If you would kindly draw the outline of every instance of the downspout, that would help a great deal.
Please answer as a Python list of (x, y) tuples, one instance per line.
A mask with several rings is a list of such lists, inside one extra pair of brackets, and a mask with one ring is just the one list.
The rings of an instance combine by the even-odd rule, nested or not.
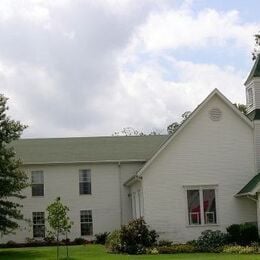
[(119, 180), (119, 184), (120, 200), (120, 226), (124, 225), (123, 224), (123, 208), (122, 210), (123, 206), (122, 193), (122, 184), (121, 169), (121, 163), (119, 160), (118, 164), (118, 168)]

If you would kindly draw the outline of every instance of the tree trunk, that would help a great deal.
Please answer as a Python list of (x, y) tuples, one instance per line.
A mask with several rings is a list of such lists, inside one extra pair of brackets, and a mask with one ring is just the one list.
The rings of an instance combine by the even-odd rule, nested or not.
[(66, 233), (66, 248), (67, 258), (68, 260), (69, 255), (68, 246), (68, 242), (67, 238), (68, 240), (67, 231)]
[(56, 240), (57, 244), (57, 260), (59, 260), (59, 233), (57, 233), (57, 242)]

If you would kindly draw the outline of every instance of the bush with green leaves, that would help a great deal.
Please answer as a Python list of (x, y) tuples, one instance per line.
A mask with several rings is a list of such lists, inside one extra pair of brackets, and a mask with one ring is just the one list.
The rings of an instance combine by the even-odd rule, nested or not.
[(158, 246), (170, 246), (174, 243), (172, 241), (168, 240), (159, 240), (158, 242)]
[(83, 238), (79, 237), (77, 238), (75, 238), (73, 242), (73, 243), (77, 245), (81, 245), (86, 244), (87, 241)]
[(115, 230), (109, 234), (106, 240), (106, 241), (105, 245), (108, 250), (109, 251), (115, 253), (120, 252), (121, 250), (121, 243), (120, 234), (120, 230)]
[(242, 224), (234, 224), (228, 227), (227, 229), (228, 235), (228, 239), (230, 243), (235, 243), (239, 245), (249, 245), (253, 242), (257, 242), (259, 239), (257, 226), (254, 224), (249, 223), (246, 223)]
[(131, 221), (126, 225), (122, 225), (120, 232), (121, 247), (121, 251), (130, 254), (142, 254), (146, 252), (146, 248), (153, 246), (156, 243), (158, 236), (155, 230), (149, 230), (149, 226), (146, 223), (143, 218), (139, 218)]
[(158, 246), (157, 249), (160, 255), (161, 254), (168, 254), (185, 253), (191, 253), (198, 252), (196, 246), (189, 244), (173, 244), (175, 245), (167, 246)]
[(254, 254), (259, 253), (259, 250), (257, 246), (249, 246), (233, 245), (227, 245), (229, 246), (225, 246), (223, 250), (224, 253), (239, 254)]
[(110, 233), (108, 232), (103, 232), (105, 233), (100, 233), (95, 235), (95, 242), (96, 244), (100, 244), (104, 245), (106, 242), (106, 240)]
[(218, 230), (214, 231), (210, 230), (206, 230), (201, 233), (201, 235), (196, 242), (196, 246), (199, 251), (202, 252), (218, 252), (222, 251), (223, 247), (227, 242), (227, 234), (224, 233)]
[(157, 240), (158, 235), (154, 230), (150, 230), (148, 225), (146, 223), (143, 218), (139, 218), (131, 221), (127, 225), (123, 225), (120, 230), (116, 230), (109, 235), (106, 242), (106, 246), (110, 252), (119, 252), (131, 254), (142, 254), (146, 253), (146, 249), (151, 247), (155, 245)]

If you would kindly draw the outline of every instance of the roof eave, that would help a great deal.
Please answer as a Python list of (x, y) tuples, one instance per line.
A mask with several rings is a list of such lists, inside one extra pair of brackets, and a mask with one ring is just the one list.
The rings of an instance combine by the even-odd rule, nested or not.
[(81, 161), (60, 161), (42, 162), (22, 162), (22, 165), (25, 166), (42, 165), (59, 165), (76, 164), (98, 164), (115, 163), (144, 163), (148, 160), (144, 159), (131, 159), (127, 160), (99, 160)]
[(125, 182), (124, 181), (124, 186), (129, 187), (133, 185), (134, 183), (139, 182), (143, 179), (141, 178), (143, 177), (135, 175), (131, 177)]

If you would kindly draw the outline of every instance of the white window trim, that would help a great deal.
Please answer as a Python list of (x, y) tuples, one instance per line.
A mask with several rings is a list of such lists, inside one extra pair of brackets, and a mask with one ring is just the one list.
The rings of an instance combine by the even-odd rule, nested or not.
[[(45, 212), (43, 211), (33, 211), (32, 214), (32, 228), (33, 236), (31, 236), (35, 239), (42, 239), (46, 237), (46, 225), (45, 216)], [(34, 213), (43, 213), (44, 220), (44, 224), (40, 224), (38, 223), (34, 224), (34, 221), (33, 217)], [(34, 227), (36, 226), (44, 226), (44, 236), (38, 237), (34, 237)]]
[[(249, 86), (251, 87), (248, 87), (246, 91), (247, 92), (246, 94), (247, 104), (250, 108), (251, 107), (254, 105), (254, 91), (253, 87)], [(250, 99), (249, 92), (250, 90), (251, 92), (252, 96)]]
[[(31, 170), (31, 185), (36, 184), (43, 184), (43, 195), (32, 195), (32, 185), (31, 188), (31, 197), (34, 198), (43, 198), (45, 195), (45, 179), (44, 175), (45, 175), (43, 170)], [(32, 180), (33, 177), (32, 176), (34, 172), (42, 172), (43, 178), (43, 183), (33, 183)]]
[[(186, 227), (204, 227), (219, 226), (220, 224), (219, 212), (218, 193), (218, 185), (216, 184), (206, 184), (204, 185), (185, 185), (183, 186), (185, 195), (185, 211)], [(216, 216), (217, 220), (216, 223), (212, 224), (207, 223), (206, 225), (205, 222), (204, 218), (203, 197), (203, 190), (205, 190), (206, 189), (214, 189), (215, 191), (216, 212)], [(201, 224), (190, 224), (189, 221), (189, 215), (187, 203), (188, 203), (188, 199), (187, 192), (189, 190), (199, 190), (200, 198), (200, 208), (201, 220)]]
[(136, 192), (132, 192), (132, 197), (131, 195), (132, 201), (132, 219), (136, 219)]
[[(79, 180), (78, 178), (79, 182), (78, 181), (79, 185), (78, 184), (79, 191), (79, 195), (82, 196), (88, 196), (92, 195), (93, 191), (92, 193), (92, 187), (93, 189), (92, 184), (92, 170), (88, 168), (87, 169), (83, 168), (85, 169), (79, 169), (78, 174)], [(80, 190), (80, 183), (90, 183), (90, 185), (91, 189), (90, 187), (90, 193), (85, 193), (87, 194), (83, 193), (81, 195)], [(86, 181), (80, 181), (80, 177), (81, 171), (83, 171), (86, 170), (90, 172), (90, 182)]]
[[(88, 209), (84, 208), (86, 209), (80, 209), (79, 214), (79, 225), (80, 233), (80, 237), (90, 237), (94, 236), (95, 232), (94, 234), (94, 218), (93, 209), (87, 208)], [(81, 235), (81, 222), (82, 224), (81, 219), (81, 211), (91, 211), (92, 217), (92, 235)], [(89, 222), (82, 222), (85, 223), (91, 223)]]

